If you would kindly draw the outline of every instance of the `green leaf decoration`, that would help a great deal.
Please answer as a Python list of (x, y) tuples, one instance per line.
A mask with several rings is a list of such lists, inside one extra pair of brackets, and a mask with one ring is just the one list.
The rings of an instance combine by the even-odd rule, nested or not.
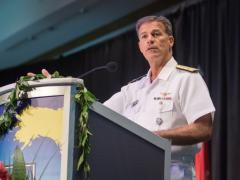
[(60, 75), (58, 71), (56, 71), (50, 76), (53, 78), (62, 78), (64, 77)]
[[(8, 102), (4, 104), (4, 111), (0, 118), (0, 138), (4, 136), (8, 131), (10, 129), (18, 125), (19, 121), (16, 117), (17, 114), (21, 114), (24, 109), (28, 108), (27, 97), (28, 99), (27, 93), (35, 89), (29, 86), (28, 81), (38, 80), (46, 78), (43, 74), (37, 74), (34, 76), (21, 76), (17, 82), (14, 89), (13, 89), (8, 97)], [(80, 148), (81, 154), (80, 154), (77, 166), (77, 170), (83, 170), (86, 178), (90, 172), (90, 166), (87, 161), (87, 157), (90, 153), (91, 149), (89, 141), (90, 136), (92, 135), (87, 126), (88, 124), (88, 111), (90, 106), (96, 99), (94, 95), (90, 92), (80, 83), (77, 88), (77, 92), (74, 97), (74, 99), (80, 106), (80, 115), (78, 119), (78, 130), (79, 128), (78, 147)], [(20, 149), (16, 147), (16, 163), (18, 164), (15, 169), (21, 169), (24, 172), (23, 166), (24, 160)], [(51, 76), (51, 78), (62, 78), (58, 71), (55, 71)], [(20, 179), (17, 179), (18, 175), (15, 175), (15, 179), (12, 180), (19, 180), (26, 179), (26, 175), (22, 174), (18, 174)], [(17, 162), (21, 160), (21, 163), (17, 163)], [(15, 174), (19, 172), (15, 170)]]
[[(31, 81), (38, 80), (46, 78), (43, 74), (37, 74), (34, 76), (21, 76), (16, 82), (15, 88), (13, 89), (8, 97), (9, 102), (5, 103), (4, 107), (4, 111), (2, 115), (0, 117), (0, 138), (5, 135), (8, 131), (10, 129), (14, 127), (18, 124), (19, 120), (16, 117), (17, 114), (21, 114), (21, 113), (24, 109), (28, 107), (27, 101), (25, 100), (29, 97), (27, 97), (27, 93), (33, 90), (35, 88), (30, 87), (27, 81)], [(52, 75), (52, 78), (59, 78), (64, 76), (59, 75), (59, 71), (55, 71)]]
[(14, 180), (27, 180), (26, 170), (24, 158), (23, 154), (20, 148), (17, 146), (14, 153), (13, 163), (13, 167), (12, 178)]
[(90, 106), (96, 99), (94, 95), (86, 89), (83, 85), (79, 85), (78, 88), (78, 90), (74, 97), (75, 101), (80, 104), (81, 111), (80, 113), (79, 120), (78, 124), (80, 132), (78, 146), (80, 148), (81, 152), (77, 165), (77, 170), (79, 170), (83, 169), (86, 178), (89, 175), (90, 171), (90, 166), (87, 161), (87, 157), (90, 153), (91, 148), (90, 147), (89, 139), (92, 134), (89, 131), (87, 126), (88, 124), (88, 111)]

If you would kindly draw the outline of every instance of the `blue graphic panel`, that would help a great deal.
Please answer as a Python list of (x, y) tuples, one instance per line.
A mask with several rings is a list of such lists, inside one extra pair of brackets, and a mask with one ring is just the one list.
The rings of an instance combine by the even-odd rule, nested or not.
[[(20, 141), (16, 138), (16, 134), (20, 131), (22, 127), (14, 128), (7, 133), (7, 135), (0, 139), (0, 161), (3, 161), (5, 165), (11, 166), (13, 157), (14, 151), (17, 146), (21, 148), (23, 152), (25, 161), (29, 175), (29, 179), (35, 179), (37, 180), (41, 178), (41, 180), (59, 180), (61, 173), (60, 169), (61, 167), (61, 157), (62, 157), (60, 148), (59, 144), (53, 139), (40, 133), (39, 136), (34, 135), (29, 144), (24, 146), (24, 143)], [(64, 96), (50, 96), (52, 97), (34, 98), (30, 99), (30, 105), (35, 108), (47, 110), (51, 111), (52, 110), (63, 109), (63, 102)], [(4, 105), (0, 105), (0, 114), (2, 114), (4, 109)], [(49, 134), (53, 130), (49, 128), (46, 122), (46, 129), (49, 129)], [(49, 117), (52, 119), (55, 117)], [(58, 121), (61, 123), (61, 119)], [(46, 116), (44, 114), (43, 118)], [(56, 122), (56, 120), (53, 121)]]

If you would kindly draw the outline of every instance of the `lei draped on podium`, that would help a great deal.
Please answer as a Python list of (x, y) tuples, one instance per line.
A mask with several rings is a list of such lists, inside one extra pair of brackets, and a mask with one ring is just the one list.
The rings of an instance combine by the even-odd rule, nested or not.
[[(17, 117), (17, 115), (21, 115), (23, 111), (29, 106), (27, 98), (28, 98), (28, 92), (29, 92), (35, 89), (29, 85), (28, 81), (33, 81), (47, 78), (41, 74), (37, 74), (34, 76), (21, 76), (16, 82), (15, 88), (11, 91), (8, 97), (8, 101), (4, 104), (4, 110), (0, 118), (0, 138), (4, 136), (11, 129), (18, 126), (20, 121)], [(87, 161), (87, 157), (90, 153), (91, 149), (90, 145), (89, 140), (91, 133), (88, 129), (88, 111), (90, 106), (96, 99), (94, 95), (89, 91), (86, 88), (83, 84), (77, 84), (77, 91), (73, 98), (80, 106), (80, 114), (78, 118), (78, 124), (77, 124), (79, 131), (78, 136), (79, 134), (78, 141), (78, 148), (80, 148), (80, 153), (77, 166), (77, 170), (83, 170), (86, 177), (90, 174), (90, 166)], [(62, 78), (58, 71), (55, 71), (51, 76), (51, 78)]]

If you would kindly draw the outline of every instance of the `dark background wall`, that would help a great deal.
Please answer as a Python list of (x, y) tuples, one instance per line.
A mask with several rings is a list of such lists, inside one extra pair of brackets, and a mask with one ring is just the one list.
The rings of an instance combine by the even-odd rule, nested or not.
[[(161, 14), (168, 16), (173, 23), (175, 38), (174, 56), (179, 63), (200, 68), (208, 85), (216, 110), (214, 125), (214, 134), (211, 143), (211, 163), (212, 179), (217, 180), (229, 180), (238, 179), (240, 176), (239, 166), (240, 168), (240, 144), (238, 139), (240, 129), (239, 92), (239, 79), (240, 75), (239, 70), (240, 66), (239, 64), (240, 20), (239, 10), (240, 8), (240, 2), (236, 0), (199, 0), (197, 1), (187, 1), (172, 9)], [(15, 81), (20, 75), (24, 75), (29, 71), (40, 72), (41, 68), (47, 68), (51, 72), (58, 70), (62, 75), (73, 76), (75, 77), (93, 68), (104, 64), (109, 61), (117, 61), (119, 64), (119, 70), (115, 73), (111, 73), (104, 71), (94, 73), (84, 78), (85, 84), (89, 90), (93, 92), (101, 102), (107, 99), (123, 85), (135, 78), (146, 73), (148, 69), (148, 65), (140, 53), (137, 46), (137, 39), (134, 29), (108, 41), (102, 43), (70, 56), (59, 58), (58, 60), (24, 66), (0, 72), (1, 80), (0, 84), (1, 86)]]

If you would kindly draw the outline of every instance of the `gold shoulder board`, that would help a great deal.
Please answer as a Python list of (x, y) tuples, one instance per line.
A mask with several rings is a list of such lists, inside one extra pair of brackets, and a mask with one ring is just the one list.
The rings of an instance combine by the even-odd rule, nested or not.
[(194, 72), (198, 72), (200, 70), (198, 69), (186, 66), (181, 65), (177, 65), (176, 68), (182, 70), (188, 71), (194, 73)]

